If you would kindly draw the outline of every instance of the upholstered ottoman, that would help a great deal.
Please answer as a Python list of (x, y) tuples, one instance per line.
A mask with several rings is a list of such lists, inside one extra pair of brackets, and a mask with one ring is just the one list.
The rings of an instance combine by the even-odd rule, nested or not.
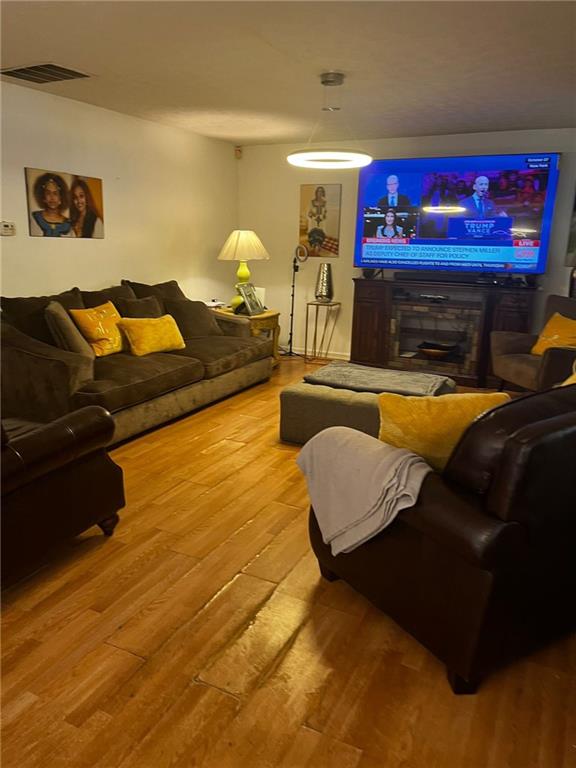
[(342, 362), (334, 362), (304, 377), (303, 382), (286, 387), (280, 394), (280, 440), (302, 445), (319, 431), (332, 426), (346, 426), (354, 428), (373, 436), (378, 436), (379, 424), (378, 393), (385, 392), (416, 396), (449, 394), (455, 391), (456, 385), (452, 379), (438, 375), (388, 370)]

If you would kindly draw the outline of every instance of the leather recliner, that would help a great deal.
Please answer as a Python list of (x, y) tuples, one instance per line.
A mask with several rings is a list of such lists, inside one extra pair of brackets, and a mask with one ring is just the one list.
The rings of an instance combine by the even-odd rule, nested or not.
[(310, 516), (310, 538), (323, 576), (331, 581), (341, 577), (380, 608), (446, 664), (449, 680), (455, 693), (474, 693), (481, 678), (495, 667), (526, 652), (576, 626), (576, 400), (576, 384), (518, 398), (482, 416), (469, 427), (457, 445), (442, 475), (434, 472), (426, 476), (416, 505), (402, 512), (389, 527), (351, 553), (333, 556), (323, 540), (312, 508)]
[(125, 504), (122, 470), (110, 458), (105, 448), (112, 438), (114, 431), (114, 421), (106, 410), (98, 406), (89, 406), (69, 414), (47, 424), (16, 423), (8, 419), (2, 426), (2, 580), (4, 587), (25, 575), (35, 568), (52, 546), (65, 538), (77, 535), (97, 524), (106, 535), (111, 535), (118, 521), (118, 512)]

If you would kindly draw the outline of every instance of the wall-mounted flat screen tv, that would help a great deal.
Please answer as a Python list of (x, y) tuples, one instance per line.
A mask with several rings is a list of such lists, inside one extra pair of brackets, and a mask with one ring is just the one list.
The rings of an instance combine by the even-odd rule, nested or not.
[(379, 160), (360, 171), (354, 266), (363, 268), (410, 269), (473, 272), (541, 274), (545, 272), (558, 176), (559, 153), (530, 153), (524, 154)]

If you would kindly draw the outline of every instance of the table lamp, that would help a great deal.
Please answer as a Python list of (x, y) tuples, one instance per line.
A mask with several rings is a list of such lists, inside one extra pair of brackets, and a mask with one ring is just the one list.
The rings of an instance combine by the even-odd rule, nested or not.
[[(254, 231), (248, 230), (234, 230), (230, 235), (224, 244), (218, 256), (218, 260), (232, 260), (240, 262), (236, 273), (238, 284), (247, 283), (250, 279), (250, 273), (247, 263), (248, 260), (267, 260), (271, 258), (259, 238)], [(230, 301), (230, 306), (234, 309), (243, 302), (242, 296), (238, 294)]]

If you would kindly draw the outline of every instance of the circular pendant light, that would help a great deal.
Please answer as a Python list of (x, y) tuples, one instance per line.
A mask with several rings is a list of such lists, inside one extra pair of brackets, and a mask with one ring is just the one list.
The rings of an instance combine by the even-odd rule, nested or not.
[(360, 168), (368, 165), (374, 160), (371, 156), (365, 153), (356, 151), (324, 149), (315, 151), (307, 150), (297, 151), (287, 156), (288, 163), (294, 166), (306, 168), (341, 169)]
[[(361, 168), (370, 164), (373, 160), (372, 156), (363, 151), (347, 148), (313, 149), (309, 147), (290, 153), (287, 157), (288, 163), (296, 167), (316, 169), (344, 169)], [(321, 111), (332, 112), (341, 111), (337, 99), (327, 99), (328, 87), (341, 86), (345, 77), (342, 72), (325, 72), (320, 75), (321, 84), (326, 88), (324, 105)]]

